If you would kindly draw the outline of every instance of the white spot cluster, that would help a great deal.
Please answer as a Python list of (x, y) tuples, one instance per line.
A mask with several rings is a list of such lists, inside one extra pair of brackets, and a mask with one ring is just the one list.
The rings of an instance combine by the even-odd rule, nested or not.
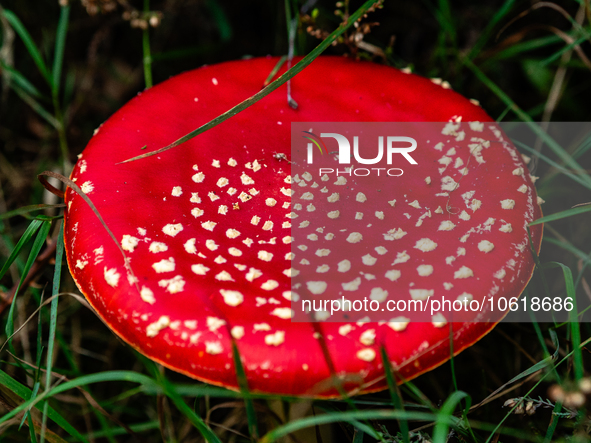
[[(486, 191), (475, 186), (466, 178), (487, 161), (490, 142), (471, 133), (482, 133), (485, 125), (476, 121), (464, 126), (457, 118), (442, 130), (448, 141), (429, 145), (437, 154), (434, 168), (420, 178), (420, 189), (370, 189), (352, 176), (320, 176), (312, 170), (290, 176), (290, 163), (271, 153), (249, 157), (248, 148), (232, 157), (220, 155), (186, 169), (188, 182), (169, 184), (161, 192), (159, 200), (164, 196), (163, 217), (169, 217), (155, 227), (146, 222), (117, 236), (122, 248), (128, 255), (132, 267), (141, 255), (150, 258), (149, 267), (154, 282), (137, 280), (139, 296), (147, 312), (163, 303), (204, 287), (216, 289), (207, 294), (217, 306), (234, 313), (255, 309), (263, 321), (254, 325), (238, 320), (226, 321), (211, 316), (197, 320), (143, 314), (141, 332), (151, 337), (198, 347), (210, 356), (232, 354), (225, 338), (229, 334), (236, 340), (256, 340), (272, 349), (290, 344), (289, 323), (294, 315), (289, 302), (300, 300), (303, 291), (315, 296), (338, 295), (353, 298), (362, 295), (380, 303), (401, 297), (422, 302), (442, 294), (467, 301), (480, 294), (474, 288), (475, 282), (495, 279), (498, 284), (507, 280), (518, 266), (516, 262), (500, 263), (490, 275), (484, 275), (475, 260), (497, 260), (508, 240), (495, 240), (500, 235), (510, 239), (523, 228), (514, 222), (513, 213), (523, 210), (520, 197), (532, 195), (530, 184), (521, 184), (494, 202), (487, 198)], [(405, 334), (411, 319), (401, 315), (376, 325), (362, 321), (338, 326), (337, 338), (351, 340), (353, 356), (366, 363), (376, 362), (380, 333)], [(104, 282), (115, 289), (125, 283), (125, 268), (101, 265)], [(76, 261), (76, 267), (81, 270), (104, 259), (102, 251)], [(433, 328), (443, 328), (451, 318), (440, 312), (430, 317)], [(530, 180), (520, 162), (508, 170), (516, 180)], [(268, 175), (263, 178), (262, 171), (278, 176), (275, 187), (269, 185)], [(81, 186), (86, 193), (93, 192), (95, 186), (89, 180)], [(315, 312), (317, 320), (329, 319), (330, 311)], [(481, 214), (494, 209), (498, 213), (487, 220)], [(520, 242), (511, 251), (526, 250)], [(465, 139), (470, 151), (460, 146)]]
[[(288, 252), (293, 239), (290, 229), (292, 220), (300, 216), (291, 205), (292, 194), (289, 162), (276, 160), (272, 153), (249, 158), (247, 150), (239, 155), (218, 157), (199, 164), (190, 164), (186, 169), (188, 181), (169, 182), (158, 191), (158, 201), (164, 221), (155, 225), (148, 219), (140, 225), (118, 235), (118, 242), (132, 269), (136, 270), (140, 259), (148, 258), (149, 278), (135, 278), (122, 266), (106, 265), (106, 250), (102, 247), (75, 260), (75, 268), (86, 271), (89, 266), (100, 266), (102, 284), (120, 290), (124, 283), (137, 286), (138, 299), (144, 308), (129, 314), (147, 337), (185, 346), (197, 346), (209, 356), (225, 355), (229, 349), (224, 338), (223, 320), (212, 317), (198, 319), (184, 318), (182, 309), (175, 314), (153, 315), (175, 299), (181, 300), (202, 288), (216, 287), (218, 304), (237, 311), (256, 308), (268, 322), (258, 333), (245, 325), (233, 324), (227, 329), (235, 339), (257, 339), (263, 346), (280, 347), (288, 340), (289, 323), (293, 315), (290, 302), (300, 296), (289, 291), (289, 279), (301, 272), (292, 265), (293, 254)], [(97, 190), (93, 182), (86, 180), (81, 186), (83, 192), (91, 194)], [(263, 179), (263, 172), (277, 176), (279, 187), (270, 187), (268, 176)], [(310, 201), (304, 211), (315, 213), (317, 203)], [(317, 186), (310, 181), (307, 189), (314, 192)], [(338, 202), (339, 194), (335, 193), (328, 200)], [(85, 172), (88, 166), (80, 162), (80, 173)]]
[[(490, 192), (491, 179), (481, 180), (479, 174), (501, 174), (491, 169), (492, 163), (498, 161), (488, 153), (498, 149), (504, 150), (514, 159), (514, 150), (505, 143), (494, 144), (490, 141), (499, 136), (489, 125), (479, 122), (462, 123), (461, 116), (455, 116), (443, 129), (444, 141), (428, 142), (435, 153), (434, 167), (422, 176), (420, 185), (414, 181), (411, 188), (374, 189), (349, 171), (366, 166), (353, 164), (350, 168), (339, 165), (340, 176), (335, 180), (335, 173), (318, 175), (318, 169), (294, 167), (292, 191), (293, 204), (288, 218), (295, 221), (292, 233), (292, 257), (297, 273), (291, 272), (293, 292), (305, 291), (311, 299), (338, 299), (342, 296), (353, 300), (365, 297), (380, 303), (406, 296), (410, 300), (424, 300), (442, 295), (465, 300), (464, 294), (473, 293), (484, 297), (494, 286), (494, 279), (507, 278), (499, 269), (508, 273), (508, 265), (501, 261), (509, 248), (519, 256), (527, 249), (523, 242), (510, 246), (509, 238), (516, 228), (501, 218), (513, 219), (513, 215), (505, 215), (504, 210), (511, 211), (523, 210), (520, 195), (531, 196), (531, 186), (524, 182), (528, 175), (519, 158), (504, 173), (512, 178), (501, 179), (495, 192)], [(448, 321), (446, 314), (441, 311), (430, 318), (434, 328), (442, 328)], [(389, 329), (402, 333), (409, 322), (403, 318), (388, 323)], [(507, 180), (521, 181), (515, 188), (500, 192)], [(325, 310), (314, 312), (317, 319), (328, 319), (331, 314)], [(486, 272), (488, 264), (480, 265), (483, 259), (498, 268)], [(371, 346), (365, 335), (361, 343)], [(503, 197), (491, 199), (490, 194)], [(527, 233), (520, 230), (521, 237)]]

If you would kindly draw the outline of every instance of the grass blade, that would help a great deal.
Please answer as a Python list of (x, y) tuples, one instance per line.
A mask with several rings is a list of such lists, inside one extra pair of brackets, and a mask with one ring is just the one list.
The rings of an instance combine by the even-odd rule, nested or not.
[(540, 66), (547, 66), (556, 61), (566, 52), (571, 50), (589, 39), (586, 37), (580, 37), (580, 38), (566, 45), (558, 51), (552, 55), (545, 59), (540, 61)]
[(586, 137), (586, 139), (582, 141), (575, 151), (574, 151), (572, 155), (574, 158), (578, 158), (582, 156), (584, 154), (591, 149), (591, 135), (590, 135)]
[[(129, 428), (133, 431), (137, 433), (149, 431), (157, 431), (159, 428), (159, 421), (157, 420), (129, 425)], [(128, 433), (127, 429), (121, 427), (117, 428), (109, 429), (109, 435), (112, 436), (124, 435)], [(103, 438), (107, 436), (106, 431), (95, 431), (86, 435), (86, 437), (95, 439), (99, 438)]]
[(143, 386), (144, 390), (152, 388), (156, 388), (158, 393), (162, 393), (172, 400), (179, 411), (183, 413), (202, 435), (207, 442), (212, 443), (221, 443), (218, 437), (204, 421), (203, 419), (194, 412), (192, 408), (187, 405), (176, 389), (175, 385), (169, 382), (163, 373), (160, 372), (159, 367), (156, 363), (141, 354), (137, 354), (149, 372), (152, 373), (156, 380), (154, 384)]
[[(157, 384), (155, 380), (145, 375), (132, 371), (108, 371), (99, 373), (83, 376), (77, 378), (61, 384), (42, 394), (31, 400), (25, 402), (0, 418), (0, 424), (4, 423), (28, 408), (34, 407), (40, 402), (60, 393), (83, 386), (96, 383), (121, 381), (141, 384), (147, 386), (152, 386)], [(4, 374), (0, 370), (0, 375)]]
[[(60, 285), (62, 264), (64, 248), (63, 229), (60, 222), (58, 228), (59, 232), (57, 240), (56, 251), (55, 266), (52, 291), (52, 298), (50, 312), (50, 325), (47, 349), (46, 380), (45, 381), (45, 392), (49, 391), (51, 384), (52, 364), (57, 321), (58, 296)], [(40, 443), (44, 443), (47, 421), (47, 414), (49, 403), (45, 402), (43, 409), (42, 426)]]
[(364, 437), (364, 432), (356, 429), (355, 432), (354, 436), (353, 441), (352, 443), (363, 443)]
[[(380, 351), (387, 382), (393, 404), (396, 409), (404, 412), (404, 407), (398, 387), (394, 379), (393, 374), (392, 367), (387, 354), (385, 347), (381, 345)], [(409, 443), (410, 440), (409, 435), (409, 428), (407, 420), (399, 420), (398, 422), (404, 443)]]
[(482, 63), (486, 65), (497, 63), (501, 60), (513, 58), (523, 53), (543, 48), (550, 45), (564, 42), (561, 38), (555, 35), (551, 35), (542, 37), (515, 44), (510, 46), (506, 49), (502, 50)]
[(282, 56), (276, 64), (274, 68), (272, 69), (264, 83), (264, 86), (266, 86), (271, 82), (273, 78), (287, 60), (288, 56)]
[(558, 414), (559, 414), (562, 408), (562, 404), (559, 402), (557, 402), (553, 410), (548, 428), (544, 439), (544, 443), (548, 443), (552, 442), (552, 438), (558, 424), (559, 420)]
[(21, 99), (31, 107), (38, 115), (44, 119), (51, 125), (56, 129), (61, 128), (61, 123), (50, 113), (36, 100), (26, 92), (16, 85), (12, 85), (13, 90), (17, 93)]
[(525, 150), (531, 154), (539, 158), (544, 161), (549, 165), (553, 167), (574, 181), (582, 185), (583, 186), (587, 186), (584, 180), (578, 175), (573, 174), (571, 171), (543, 154), (528, 146), (518, 141), (513, 140), (514, 144), (519, 147)]
[(470, 51), (467, 57), (469, 60), (473, 59), (476, 55), (481, 53), (482, 49), (485, 45), (491, 34), (494, 28), (507, 14), (514, 4), (516, 0), (506, 0), (497, 10), (494, 15), (481, 33), (480, 36)]
[(468, 403), (466, 410), (470, 410), (470, 397), (464, 392), (460, 391), (456, 391), (448, 397), (437, 415), (436, 423), (433, 434), (433, 442), (446, 442), (448, 438), (448, 432), (450, 423), (453, 423), (453, 413), (456, 407), (462, 399), (466, 398)]
[(233, 340), (232, 345), (233, 358), (236, 370), (239, 387), (245, 403), (250, 436), (254, 439), (258, 439), (260, 434), (253, 402), (249, 391), (247, 378), (245, 372), (236, 343)]
[[(496, 434), (501, 428), (503, 424), (511, 414), (517, 405), (508, 412), (505, 416), (491, 431), (491, 433), (485, 443), (488, 443), (495, 438)], [(525, 396), (529, 396), (550, 374), (554, 375), (554, 371), (548, 371), (539, 378), (539, 379), (529, 391), (525, 393)], [(557, 367), (566, 362), (574, 355), (575, 349), (561, 359), (555, 366)], [(591, 337), (579, 345), (579, 351), (585, 346), (591, 342)], [(556, 351), (554, 356), (557, 357), (560, 349), (557, 347)], [(557, 337), (552, 336), (553, 341)]]
[(18, 71), (12, 67), (7, 65), (4, 61), (0, 60), (0, 68), (5, 72), (9, 74), (9, 78), (20, 88), (28, 94), (36, 98), (42, 98), (42, 95), (36, 87)]
[(557, 246), (571, 253), (576, 257), (582, 260), (586, 264), (591, 264), (591, 256), (577, 248), (569, 242), (560, 241), (556, 239), (547, 236), (542, 240), (546, 243), (549, 243)]
[(580, 175), (581, 180), (584, 182), (584, 186), (591, 190), (591, 178), (581, 166), (554, 140), (537, 124), (533, 122), (532, 118), (525, 112), (503, 91), (493, 82), (475, 65), (470, 61), (464, 58), (464, 63), (475, 74), (478, 79), (490, 89), (501, 100), (524, 122), (529, 123), (529, 126), (535, 134), (542, 138), (551, 150), (568, 166)]
[(553, 214), (546, 216), (540, 218), (530, 223), (528, 226), (532, 226), (536, 225), (566, 218), (591, 211), (591, 204), (587, 205), (573, 208)]
[[(31, 394), (30, 399), (36, 397), (40, 387), (40, 376), (41, 360), (43, 351), (42, 338), (42, 316), (40, 315), (38, 316), (37, 333), (37, 352), (35, 368), (35, 375), (33, 389)], [(23, 416), (19, 429), (19, 431), (25, 421), (25, 419), (29, 419), (32, 424), (32, 418), (30, 414), (30, 408)], [(43, 297), (43, 293), (39, 298), (39, 313), (41, 315), (41, 310), (44, 304)], [(30, 428), (32, 430), (34, 435), (34, 428)]]
[[(332, 423), (343, 422), (349, 423), (353, 420), (412, 420), (430, 422), (437, 420), (437, 416), (431, 413), (391, 410), (393, 409), (380, 409), (376, 410), (348, 411), (330, 413), (308, 417), (285, 424), (274, 429), (261, 438), (260, 443), (270, 443), (299, 430), (319, 425)], [(449, 419), (448, 425), (454, 425), (458, 423), (457, 418), (449, 416), (449, 418), (443, 417), (439, 418), (442, 424)], [(379, 435), (373, 431), (369, 436), (375, 439), (379, 439)]]
[[(186, 397), (197, 397), (208, 396), (222, 398), (241, 398), (240, 393), (215, 386), (204, 384), (173, 384), (175, 391), (180, 395)], [(145, 387), (141, 390), (146, 393), (152, 395), (163, 393), (162, 389), (158, 387), (153, 388)], [(266, 398), (273, 397), (266, 395), (258, 395), (250, 394), (253, 398), (257, 397)]]
[(64, 208), (66, 204), (58, 204), (54, 205), (44, 204), (38, 204), (34, 205), (24, 206), (14, 210), (10, 211), (0, 214), (0, 220), (7, 219), (18, 215), (22, 215), (27, 214), (31, 212), (48, 209), (60, 208)]
[(34, 422), (29, 412), (26, 416), (27, 418), (29, 429), (30, 439), (32, 443), (37, 443), (36, 435), (35, 431)]
[(0, 270), (0, 279), (2, 278), (23, 248), (32, 238), (41, 226), (43, 222), (40, 220), (33, 220), (29, 225), (19, 240), (17, 244), (12, 251), (9, 257)]
[(571, 270), (568, 266), (558, 262), (550, 262), (544, 264), (542, 268), (559, 268), (562, 270), (565, 283), (566, 295), (572, 299), (573, 307), (570, 314), (571, 337), (573, 348), (573, 366), (575, 379), (578, 383), (583, 378), (584, 374), (584, 369), (582, 356), (581, 343), (580, 325), (578, 321), (578, 316), (576, 300), (576, 293), (574, 287), (574, 283)]
[(310, 64), (342, 34), (354, 23), (372, 6), (376, 3), (376, 0), (368, 0), (350, 16), (347, 24), (342, 24), (334, 31), (313, 50), (289, 70), (262, 90), (214, 119), (175, 141), (169, 145), (151, 152), (128, 159), (121, 163), (126, 163), (155, 155), (180, 145), (185, 142), (214, 127), (234, 116), (263, 98), (284, 84), (300, 72)]
[[(29, 400), (30, 400), (36, 397), (39, 390), (40, 384), (37, 380), (33, 385), (33, 389), (29, 398)], [(19, 430), (21, 429), (25, 421), (31, 419), (30, 410), (29, 408), (25, 413), (22, 418), (19, 426)]]
[(206, 7), (208, 8), (211, 15), (218, 29), (220, 36), (221, 41), (225, 42), (231, 39), (233, 34), (232, 27), (230, 22), (223, 9), (217, 0), (208, 0), (206, 3)]
[[(455, 393), (461, 392), (458, 387), (456, 374), (455, 367), (454, 346), (453, 335), (453, 327), (451, 323), (449, 325), (449, 336), (450, 358), (450, 366), (452, 379), (452, 383)], [(465, 424), (473, 440), (477, 442), (477, 439), (470, 427), (468, 418), (466, 412), (470, 410), (471, 404), (470, 397), (467, 396), (467, 401), (466, 407), (462, 407), (462, 415)]]
[(9, 10), (4, 9), (0, 9), (0, 13), (5, 17), (12, 27), (22, 40), (26, 48), (42, 75), (50, 86), (52, 85), (52, 78), (40, 52), (34, 42), (31, 36), (17, 16)]
[(439, 8), (437, 11), (436, 17), (442, 29), (447, 35), (454, 49), (457, 48), (457, 33), (456, 29), (457, 27), (454, 21), (455, 16), (452, 14), (450, 3), (446, 0), (439, 0), (438, 3)]
[[(152, 67), (151, 69), (152, 60), (150, 47), (149, 32), (149, 24), (142, 32), (143, 64), (145, 84), (145, 89), (151, 88), (153, 84), (152, 79)], [(144, 13), (149, 13), (150, 7), (149, 0), (144, 0)]]
[(207, 442), (212, 443), (223, 443), (211, 429), (192, 409), (192, 408), (188, 406), (180, 395), (176, 391), (173, 385), (163, 378), (161, 381), (163, 387), (166, 395), (170, 398), (178, 409), (186, 416), (202, 435)]
[(68, 28), (69, 19), (70, 5), (61, 6), (60, 13), (56, 36), (54, 57), (52, 75), (52, 95), (55, 99), (59, 94), (61, 74), (63, 63), (65, 45)]
[[(51, 223), (46, 221), (42, 221), (35, 239), (19, 283), (17, 286), (14, 297), (16, 298), (21, 287), (22, 283), (40, 252), (42, 247), (45, 242), (50, 229)], [(6, 335), (9, 337), (14, 333), (14, 327), (13, 316), (16, 303), (13, 301), (11, 304), (5, 328)], [(0, 275), (3, 275), (2, 271)]]
[[(23, 399), (31, 397), (31, 390), (23, 385), (1, 370), (0, 371), (0, 390), (5, 390)], [(71, 436), (82, 442), (87, 443), (87, 439), (74, 428), (60, 415), (52, 408), (48, 406), (48, 410), (47, 414), (49, 418)]]

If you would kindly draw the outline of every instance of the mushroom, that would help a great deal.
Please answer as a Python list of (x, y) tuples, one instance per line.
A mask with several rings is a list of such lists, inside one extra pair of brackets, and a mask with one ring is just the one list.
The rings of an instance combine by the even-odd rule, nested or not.
[[(342, 283), (322, 280), (323, 264), (332, 269), (330, 275), (347, 275), (358, 293), (383, 301), (396, 297), (519, 297), (534, 269), (525, 226), (541, 215), (533, 185), (521, 158), (500, 132), (491, 130), (497, 142), (471, 141), (479, 146), (451, 152), (452, 147), (431, 141), (411, 154), (420, 164), (388, 189), (359, 191), (335, 178), (309, 177), (304, 165), (292, 163), (290, 127), (292, 122), (367, 121), (444, 122), (445, 139), (460, 139), (460, 132), (474, 139), (492, 121), (480, 107), (438, 83), (385, 66), (334, 57), (320, 57), (291, 81), (299, 109), (288, 107), (282, 87), (227, 121), (172, 150), (121, 165), (124, 160), (165, 146), (259, 91), (279, 59), (267, 57), (213, 65), (178, 75), (137, 96), (97, 129), (72, 173), (72, 178), (90, 198), (117, 240), (117, 245), (81, 197), (68, 188), (65, 235), (68, 263), (75, 281), (97, 313), (114, 332), (141, 353), (174, 370), (210, 383), (237, 390), (238, 384), (232, 356), (232, 342), (237, 343), (251, 391), (325, 397), (339, 395), (329, 380), (331, 363), (339, 375), (356, 374), (344, 387), (365, 393), (386, 388), (379, 347), (384, 347), (394, 368), (407, 380), (447, 361), (451, 326), (456, 354), (477, 341), (502, 318), (486, 310), (458, 323), (438, 311), (425, 322), (408, 322), (407, 317), (394, 314), (380, 323), (361, 318), (312, 324), (302, 313), (300, 303), (319, 292), (336, 296)], [(386, 262), (389, 269), (356, 276), (346, 272), (346, 260), (378, 270)], [(534, 249), (540, 249), (541, 227), (531, 229)], [(341, 241), (338, 251), (316, 254), (316, 250), (329, 249)], [(309, 195), (326, 203), (306, 201)], [(332, 204), (339, 217), (326, 210)], [(323, 348), (331, 355), (328, 363)]]

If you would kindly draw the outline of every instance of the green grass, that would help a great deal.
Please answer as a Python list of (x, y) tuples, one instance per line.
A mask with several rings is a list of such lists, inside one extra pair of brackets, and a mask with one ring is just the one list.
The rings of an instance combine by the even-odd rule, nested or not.
[[(588, 375), (591, 329), (588, 322), (501, 324), (490, 335), (443, 366), (411, 382), (397, 379), (388, 363), (385, 375), (389, 389), (382, 393), (328, 401), (257, 395), (250, 391), (236, 346), (233, 351), (240, 393), (196, 382), (161, 368), (119, 342), (84, 304), (64, 266), (60, 204), (45, 197), (35, 176), (45, 170), (56, 170), (67, 176), (76, 157), (96, 127), (134, 94), (187, 68), (248, 55), (287, 55), (290, 41), (304, 58), (262, 91), (164, 149), (171, 148), (233, 116), (288, 81), (322, 52), (345, 53), (352, 50), (339, 42), (350, 29), (339, 25), (334, 3), (321, 1), (309, 13), (329, 37), (321, 42), (309, 36), (301, 25), (292, 39), (286, 27), (304, 2), (268, 2), (209, 1), (200, 6), (156, 0), (130, 3), (144, 19), (164, 10), (161, 26), (135, 30), (119, 18), (124, 10), (89, 16), (79, 1), (60, 7), (56, 1), (23, 1), (2, 2), (0, 27), (13, 29), (14, 41), (5, 31), (0, 42), (0, 64), (5, 88), (0, 113), (0, 301), (2, 331), (0, 357), (0, 434), (9, 441), (45, 441), (118, 442), (137, 437), (140, 441), (277, 442), (349, 441), (354, 442), (512, 442), (589, 441), (587, 405), (566, 409), (558, 402), (548, 402), (547, 391), (553, 383), (572, 393)], [(497, 120), (532, 123), (550, 107), (553, 120), (591, 121), (590, 71), (577, 57), (576, 44), (590, 56), (591, 15), (576, 2), (560, 4), (569, 17), (550, 7), (528, 11), (529, 4), (506, 0), (476, 8), (469, 2), (425, 1), (419, 2), (389, 2), (367, 19), (381, 22), (365, 40), (385, 50), (387, 63), (399, 67), (413, 66), (416, 73), (446, 79), (462, 94), (479, 99), (485, 109)], [(538, 189), (545, 201), (543, 218), (531, 224), (547, 223), (538, 268), (526, 293), (591, 298), (588, 282), (591, 259), (591, 187), (590, 136), (577, 146), (562, 146), (534, 125), (532, 129), (545, 143), (542, 150), (524, 144), (517, 147), (537, 160)], [(53, 256), (36, 269), (35, 284), (22, 285), (27, 274), (47, 249)], [(362, 15), (371, 2), (346, 4), (354, 18)], [(515, 414), (527, 401), (539, 406), (534, 415)], [(555, 103), (548, 101), (555, 80), (562, 94)], [(564, 32), (573, 43), (565, 42), (551, 27)], [(6, 299), (14, 287), (18, 296), (10, 304)], [(513, 407), (501, 407), (508, 398), (517, 398)], [(388, 50), (391, 35), (396, 35), (396, 44)], [(360, 50), (362, 58), (373, 58)]]

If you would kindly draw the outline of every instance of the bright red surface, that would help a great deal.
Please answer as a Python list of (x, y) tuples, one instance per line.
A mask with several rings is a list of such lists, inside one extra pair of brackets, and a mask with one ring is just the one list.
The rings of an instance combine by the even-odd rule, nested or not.
[[(292, 95), (299, 105), (297, 111), (287, 106), (285, 86), (231, 119), (184, 144), (159, 155), (126, 164), (117, 163), (168, 144), (214, 118), (260, 90), (278, 58), (264, 58), (224, 63), (183, 73), (137, 96), (107, 121), (89, 143), (71, 176), (88, 194), (120, 244), (126, 235), (138, 240), (126, 253), (138, 285), (126, 271), (122, 254), (87, 205), (72, 190), (67, 191), (66, 244), (69, 265), (77, 284), (101, 317), (121, 337), (145, 355), (183, 373), (219, 385), (237, 388), (229, 333), (236, 325), (245, 329), (236, 342), (242, 356), (252, 391), (305, 395), (335, 395), (328, 382), (329, 372), (311, 323), (295, 323), (272, 313), (291, 304), (282, 294), (290, 289), (290, 280), (283, 272), (292, 265), (285, 257), (292, 248), (281, 240), (293, 231), (282, 226), (290, 210), (281, 205), (292, 200), (280, 191), (291, 187), (284, 179), (291, 174), (289, 162), (277, 158), (278, 153), (290, 155), (290, 122), (295, 121), (444, 121), (459, 115), (463, 121), (492, 121), (483, 110), (459, 95), (426, 79), (382, 66), (332, 57), (321, 57), (292, 80)], [(412, 377), (449, 359), (449, 327), (436, 328), (430, 323), (413, 323), (400, 333), (380, 324), (353, 325), (348, 335), (339, 334), (340, 323), (322, 323), (321, 328), (338, 373), (355, 374), (348, 386), (368, 391), (385, 388), (379, 348), (382, 344), (404, 377)], [(517, 161), (508, 152), (500, 150), (472, 176), (481, 192), (498, 187), (497, 174), (503, 174), (502, 183), (518, 180), (511, 172)], [(494, 327), (491, 323), (454, 323), (454, 350), (460, 352)], [(534, 267), (528, 248), (518, 256), (515, 278), (500, 285), (520, 294)], [(528, 195), (535, 200), (529, 209), (502, 216), (515, 217), (515, 241), (525, 238), (524, 222), (541, 216), (533, 188), (528, 179)], [(472, 256), (466, 257), (476, 272), (493, 273), (491, 262), (508, 259), (515, 253), (498, 247), (494, 254), (506, 254), (505, 258), (476, 262)], [(234, 307), (219, 290), (240, 292), (244, 299)], [(362, 332), (375, 328), (376, 342), (368, 346), (359, 342)], [(420, 153), (421, 162), (437, 162), (442, 152)], [(377, 355), (370, 361), (360, 359), (356, 353), (369, 347)], [(157, 273), (153, 265), (167, 260), (169, 270), (172, 257), (175, 269)], [(162, 232), (167, 224), (184, 227), (175, 237)], [(153, 242), (165, 243), (167, 251), (150, 252)], [(205, 276), (194, 273), (193, 265), (207, 266)], [(542, 235), (539, 227), (532, 231), (537, 248)], [(149, 288), (154, 298), (140, 296), (138, 289)], [(195, 238), (195, 253), (187, 251), (185, 244)], [(250, 267), (263, 274), (249, 282)], [(217, 224), (210, 231), (202, 225), (209, 220)], [(425, 180), (421, 173), (405, 186)], [(238, 199), (242, 192), (253, 197), (248, 202)], [(181, 289), (173, 284), (176, 276), (184, 282)], [(262, 167), (257, 172), (251, 168), (255, 159)], [(201, 203), (191, 202), (192, 193), (197, 193)], [(204, 173), (203, 182), (193, 179), (197, 173)], [(273, 221), (273, 228), (263, 229), (265, 221)], [(269, 207), (267, 198), (274, 198), (278, 204)], [(220, 204), (228, 207), (226, 214), (220, 213)], [(214, 192), (220, 198), (213, 201), (208, 192)], [(252, 224), (252, 216), (260, 217), (258, 224)], [(190, 213), (196, 209), (203, 211), (201, 216)], [(178, 185), (183, 194), (173, 196)], [(232, 186), (238, 191), (231, 195), (227, 192)], [(226, 177), (228, 185), (217, 181)]]

